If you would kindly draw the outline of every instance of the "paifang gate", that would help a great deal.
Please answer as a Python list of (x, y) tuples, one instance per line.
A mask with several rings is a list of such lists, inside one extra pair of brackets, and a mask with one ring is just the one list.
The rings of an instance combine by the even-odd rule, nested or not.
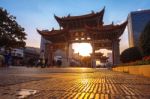
[(45, 43), (45, 56), (48, 60), (49, 65), (53, 65), (54, 51), (58, 50), (56, 49), (61, 49), (65, 51), (67, 58), (69, 55), (69, 45), (76, 42), (86, 42), (91, 43), (93, 50), (91, 56), (91, 60), (93, 60), (99, 55), (95, 54), (96, 49), (97, 50), (103, 48), (107, 49), (112, 50), (113, 64), (114, 65), (115, 65), (119, 64), (120, 60), (119, 55), (120, 57), (119, 44), (120, 40), (119, 38), (123, 33), (127, 24), (127, 21), (124, 22), (118, 25), (114, 25), (112, 21), (112, 23), (108, 25), (104, 25), (103, 18), (105, 10), (105, 6), (101, 11), (96, 13), (92, 11), (90, 14), (83, 15), (79, 16), (71, 16), (69, 15), (65, 17), (59, 17), (55, 15), (54, 16), (58, 23), (60, 27), (60, 29), (56, 30), (53, 27), (51, 31), (39, 30), (37, 28), (37, 32), (45, 39), (51, 42), (52, 43)]

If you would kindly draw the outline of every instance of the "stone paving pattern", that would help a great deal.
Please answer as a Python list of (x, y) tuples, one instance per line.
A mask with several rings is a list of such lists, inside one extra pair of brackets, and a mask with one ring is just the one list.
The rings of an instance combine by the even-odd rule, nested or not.
[[(35, 68), (23, 68), (25, 69), (19, 68), (12, 68), (10, 69), (1, 69), (0, 72), (0, 85), (1, 83), (0, 90), (0, 99), (16, 99), (18, 96), (17, 91), (23, 89), (30, 89), (37, 90), (37, 93), (26, 98), (27, 99), (150, 99), (150, 78), (143, 77), (141, 76), (131, 75), (124, 73), (115, 72), (108, 70), (104, 69), (100, 69), (78, 68), (52, 68), (48, 69), (44, 68), (45, 69)], [(9, 77), (15, 77), (15, 83), (14, 83), (13, 79), (10, 79), (12, 81), (10, 81), (9, 80)], [(1, 76), (5, 74), (6, 78)], [(6, 82), (13, 82), (12, 84)], [(5, 84), (1, 82), (5, 82), (6, 86)]]

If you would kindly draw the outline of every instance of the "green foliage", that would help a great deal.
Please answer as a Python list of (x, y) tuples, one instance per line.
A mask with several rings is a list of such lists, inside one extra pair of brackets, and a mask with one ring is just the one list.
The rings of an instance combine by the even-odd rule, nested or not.
[(140, 38), (139, 44), (141, 49), (142, 49), (144, 56), (150, 56), (150, 21), (149, 21), (145, 28), (143, 32), (141, 33)]
[(141, 60), (142, 59), (142, 55), (140, 51), (137, 47), (131, 47), (133, 48), (129, 48), (122, 52), (120, 58), (121, 62), (126, 63), (133, 62), (134, 61)]
[(131, 66), (144, 65), (149, 65), (150, 63), (150, 61), (142, 60), (138, 60), (138, 61), (126, 63), (120, 64), (123, 66)]
[(24, 47), (26, 43), (25, 42), (24, 40), (26, 39), (26, 33), (24, 32), (24, 28), (21, 27), (16, 21), (16, 17), (15, 17), (11, 15), (5, 10), (2, 8), (0, 8), (0, 47)]

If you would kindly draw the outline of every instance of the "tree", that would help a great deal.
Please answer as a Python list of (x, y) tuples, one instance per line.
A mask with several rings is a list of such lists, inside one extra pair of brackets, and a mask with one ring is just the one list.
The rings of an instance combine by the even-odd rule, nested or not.
[(21, 27), (16, 21), (16, 17), (15, 17), (11, 15), (5, 10), (2, 8), (0, 8), (0, 47), (6, 47), (4, 48), (11, 47), (13, 48), (18, 47), (25, 47), (25, 43), (26, 44), (24, 40), (26, 40), (26, 33), (24, 32), (24, 28)]
[(138, 47), (131, 47), (133, 48), (129, 48), (123, 51), (121, 54), (120, 58), (121, 62), (126, 63), (135, 61), (140, 60), (142, 59), (142, 55)]
[(139, 45), (143, 52), (144, 56), (150, 56), (150, 20), (147, 25), (145, 27), (143, 32), (141, 33), (140, 38)]

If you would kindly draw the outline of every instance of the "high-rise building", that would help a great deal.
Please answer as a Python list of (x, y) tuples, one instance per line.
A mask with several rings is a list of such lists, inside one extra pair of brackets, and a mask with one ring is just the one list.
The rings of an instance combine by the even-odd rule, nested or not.
[(150, 10), (140, 10), (142, 11), (137, 11), (131, 12), (128, 16), (128, 26), (129, 40), (129, 47), (131, 47), (138, 46), (140, 34), (144, 29), (146, 25), (150, 20)]

